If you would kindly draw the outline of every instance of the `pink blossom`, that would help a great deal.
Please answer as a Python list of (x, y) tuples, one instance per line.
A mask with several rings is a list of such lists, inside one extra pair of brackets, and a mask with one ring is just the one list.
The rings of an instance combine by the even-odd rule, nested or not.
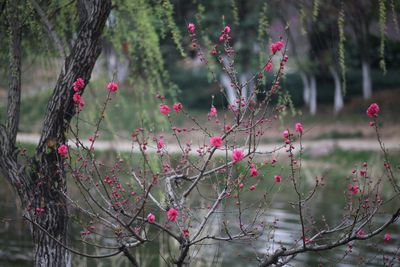
[(357, 195), (359, 191), (359, 187), (356, 185), (349, 185), (349, 190), (353, 195)]
[(80, 91), (85, 85), (84, 80), (82, 78), (78, 78), (73, 84), (73, 90), (76, 92)]
[(384, 236), (384, 240), (386, 241), (390, 241), (391, 240), (391, 236), (390, 233), (386, 233)]
[(150, 223), (154, 223), (156, 218), (154, 214), (150, 213), (149, 213), (147, 217), (148, 222)]
[(363, 229), (360, 229), (356, 232), (356, 236), (359, 237), (364, 237), (365, 235), (365, 233)]
[(259, 175), (258, 171), (254, 166), (250, 168), (250, 176), (254, 177)]
[(215, 117), (217, 114), (217, 109), (213, 106), (212, 106), (208, 115), (210, 117)]
[(267, 72), (270, 72), (271, 71), (273, 66), (270, 60), (265, 66), (264, 70)]
[(285, 139), (287, 139), (289, 137), (289, 133), (288, 130), (285, 130), (285, 132), (284, 130), (282, 134)]
[(164, 139), (162, 138), (160, 138), (157, 143), (157, 147), (158, 151), (159, 151), (164, 148), (165, 144)]
[(231, 130), (232, 126), (230, 124), (226, 124), (224, 127), (225, 132), (227, 132)]
[(231, 32), (231, 28), (229, 26), (225, 26), (223, 32), (223, 33), (228, 34)]
[(302, 124), (298, 122), (298, 123), (295, 124), (295, 131), (301, 134), (303, 134), (303, 129)]
[(73, 96), (73, 101), (78, 104), (81, 102), (81, 95), (79, 93), (75, 93)]
[(278, 51), (280, 51), (284, 46), (284, 42), (281, 40), (275, 43), (275, 44)]
[(217, 148), (221, 147), (222, 143), (222, 138), (219, 136), (214, 136), (210, 138), (210, 144), (213, 146)]
[(58, 154), (63, 157), (66, 157), (68, 153), (68, 149), (69, 150), (67, 145), (63, 144), (59, 146), (57, 152), (58, 150)]
[(118, 89), (118, 84), (114, 82), (110, 82), (109, 84), (108, 82), (107, 88), (109, 92), (116, 92)]
[(181, 110), (183, 106), (182, 103), (178, 102), (180, 103), (175, 103), (173, 106), (174, 111), (177, 113), (179, 113)]
[(256, 189), (256, 186), (253, 185), (249, 187), (250, 191), (252, 191)]
[(167, 217), (169, 221), (174, 221), (176, 220), (178, 215), (178, 211), (173, 208), (170, 208), (167, 212)]
[(279, 175), (275, 175), (274, 178), (275, 182), (279, 183), (280, 181), (281, 183), (281, 176)]
[(187, 28), (189, 32), (190, 33), (194, 33), (195, 29), (195, 24), (191, 23), (189, 23), (187, 27)]
[(239, 187), (241, 190), (244, 186), (244, 184), (242, 183), (241, 184), (240, 182)]
[(244, 158), (244, 154), (243, 150), (238, 149), (234, 149), (232, 154), (232, 158), (234, 161), (236, 163), (240, 161)]
[(275, 43), (271, 44), (271, 53), (274, 54), (279, 51), (284, 47), (284, 42), (282, 41), (278, 41)]
[(183, 235), (185, 238), (189, 238), (190, 234), (188, 229), (184, 229), (183, 231)]
[(168, 115), (170, 113), (170, 109), (168, 105), (162, 104), (161, 103), (159, 109), (162, 114), (164, 115)]
[(377, 103), (373, 103), (368, 107), (367, 111), (367, 115), (372, 118), (377, 117), (378, 117), (378, 112), (379, 114), (380, 109)]
[(287, 62), (288, 60), (288, 56), (286, 54), (283, 59), (284, 62)]

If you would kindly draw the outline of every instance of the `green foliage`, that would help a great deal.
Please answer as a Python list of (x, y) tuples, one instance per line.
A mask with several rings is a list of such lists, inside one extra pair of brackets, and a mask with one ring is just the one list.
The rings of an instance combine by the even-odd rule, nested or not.
[[(258, 28), (258, 35), (257, 40), (259, 44), (262, 44), (266, 39), (267, 35), (267, 31), (269, 27), (268, 14), (268, 6), (267, 1), (265, 1), (262, 7), (259, 15)], [(261, 49), (260, 50), (259, 55), (259, 59), (260, 63), (259, 64), (260, 68), (263, 68), (266, 63), (267, 54), (267, 50)]]
[(164, 24), (168, 27), (172, 35), (172, 39), (174, 42), (176, 46), (182, 57), (186, 56), (182, 46), (182, 37), (180, 32), (174, 20), (174, 12), (172, 4), (167, 0), (161, 0), (163, 1), (155, 5), (158, 6), (162, 6), (162, 8), (164, 15), (164, 19), (161, 21), (165, 22)]
[(319, 4), (320, 6), (319, 0), (313, 0), (313, 4), (312, 17), (312, 21), (315, 22), (316, 22), (319, 14), (320, 8)]
[(235, 0), (231, 0), (231, 5), (232, 13), (233, 23), (238, 29), (239, 25), (239, 13), (238, 8), (236, 4)]
[[(108, 28), (105, 34), (112, 42), (114, 46), (121, 54), (126, 53), (130, 61), (130, 83), (135, 89), (137, 100), (137, 104), (145, 104), (149, 107), (153, 107), (149, 110), (143, 110), (137, 114), (137, 118), (142, 118), (146, 125), (151, 127), (155, 126), (148, 125), (159, 113), (156, 107), (158, 104), (154, 98), (157, 93), (168, 96), (174, 100), (177, 95), (178, 89), (170, 80), (169, 76), (165, 68), (164, 60), (160, 46), (160, 35), (156, 26), (158, 22), (161, 23), (160, 28), (166, 27), (170, 29), (174, 42), (180, 45), (176, 46), (182, 55), (183, 53), (182, 43), (180, 34), (173, 20), (173, 10), (169, 1), (156, 2), (162, 5), (164, 14), (160, 14), (161, 11), (158, 5), (153, 5), (147, 1), (141, 0), (115, 0), (116, 8), (112, 11), (110, 19), (113, 23)], [(127, 45), (127, 51), (122, 50), (123, 45)], [(161, 29), (162, 36), (165, 29)], [(161, 21), (156, 20), (161, 17)]]
[(395, 30), (398, 34), (400, 34), (399, 23), (398, 24), (396, 9), (395, 5), (394, 0), (391, 0), (391, 5), (392, 17)]
[(339, 10), (338, 20), (339, 40), (338, 49), (339, 65), (341, 73), (342, 81), (342, 89), (344, 96), (346, 93), (346, 72), (345, 55), (345, 51), (344, 44), (346, 39), (345, 38), (344, 30), (345, 22), (344, 4), (342, 2), (340, 12)]
[(385, 54), (385, 37), (386, 17), (386, 11), (385, 0), (379, 0), (379, 19), (380, 39), (380, 50), (379, 48), (380, 56), (380, 61), (379, 63), (380, 67), (384, 73), (386, 73), (386, 69)]

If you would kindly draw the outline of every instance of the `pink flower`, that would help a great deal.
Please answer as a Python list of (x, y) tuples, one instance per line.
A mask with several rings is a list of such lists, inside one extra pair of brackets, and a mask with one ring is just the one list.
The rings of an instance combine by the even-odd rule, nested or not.
[(236, 163), (240, 161), (244, 158), (244, 154), (243, 150), (238, 149), (234, 149), (232, 154), (232, 158), (234, 161), (234, 163)]
[(249, 187), (250, 191), (252, 191), (256, 189), (256, 186), (253, 185)]
[(170, 109), (168, 105), (162, 104), (160, 104), (160, 108), (159, 106), (160, 112), (164, 115), (168, 115), (170, 113)]
[(80, 91), (85, 85), (84, 80), (82, 78), (78, 78), (73, 84), (73, 90), (76, 92)]
[(359, 237), (364, 237), (365, 235), (365, 233), (363, 229), (360, 229), (356, 232), (356, 236)]
[(175, 103), (173, 106), (174, 111), (177, 113), (179, 113), (181, 110), (183, 106), (180, 102), (179, 103)]
[(178, 211), (173, 208), (170, 208), (167, 212), (167, 217), (169, 221), (174, 221), (176, 220), (178, 215)]
[(271, 53), (274, 54), (279, 51), (284, 47), (284, 42), (282, 41), (278, 41), (278, 42), (271, 44)]
[(357, 195), (359, 191), (359, 187), (356, 185), (349, 185), (349, 190), (353, 195)]
[(254, 166), (250, 168), (250, 176), (254, 177), (259, 175), (259, 174), (256, 168)]
[(285, 130), (285, 132), (284, 130), (282, 134), (285, 139), (287, 139), (289, 137), (289, 133), (288, 130)]
[(390, 241), (391, 240), (391, 236), (390, 233), (386, 233), (384, 236), (384, 241)]
[(267, 72), (270, 72), (271, 71), (273, 66), (271, 62), (269, 61), (265, 66), (264, 70)]
[(231, 28), (229, 26), (225, 26), (223, 32), (223, 33), (228, 34), (231, 32)]
[(241, 184), (240, 182), (239, 187), (241, 190), (244, 186), (244, 184), (242, 183)]
[(368, 107), (367, 111), (367, 115), (372, 118), (377, 117), (378, 117), (378, 112), (379, 114), (380, 109), (377, 103), (373, 103)]
[(366, 171), (364, 170), (360, 170), (360, 176), (365, 176), (366, 175)]
[(195, 24), (191, 23), (189, 23), (187, 27), (187, 28), (189, 32), (190, 33), (194, 33), (195, 29)]
[(213, 106), (212, 106), (208, 115), (210, 117), (215, 117), (217, 114), (217, 109)]
[(231, 130), (232, 126), (230, 124), (226, 124), (224, 127), (225, 132), (227, 132)]
[(280, 51), (284, 46), (284, 42), (281, 40), (275, 43), (275, 44), (278, 51)]
[(67, 146), (64, 144), (63, 144), (59, 146), (57, 152), (58, 150), (58, 154), (63, 157), (66, 157), (68, 153), (68, 146)]
[(213, 146), (217, 148), (221, 147), (222, 143), (222, 138), (219, 136), (214, 136), (210, 138), (210, 144)]
[(280, 181), (281, 183), (281, 176), (279, 175), (275, 175), (274, 178), (275, 182), (279, 183)]
[(190, 234), (188, 229), (184, 229), (183, 231), (183, 235), (185, 238), (189, 238)]
[(164, 139), (162, 138), (160, 138), (157, 143), (157, 147), (158, 151), (159, 151), (164, 148), (165, 144)]
[(116, 92), (118, 89), (118, 84), (114, 82), (110, 82), (109, 84), (108, 82), (107, 88), (109, 92)]
[(296, 123), (295, 126), (295, 131), (301, 134), (303, 134), (303, 128), (301, 123)]
[(147, 217), (148, 222), (150, 223), (154, 223), (156, 218), (154, 214), (150, 213), (149, 213)]
[(73, 96), (73, 101), (78, 104), (81, 102), (81, 95), (79, 93), (75, 93)]

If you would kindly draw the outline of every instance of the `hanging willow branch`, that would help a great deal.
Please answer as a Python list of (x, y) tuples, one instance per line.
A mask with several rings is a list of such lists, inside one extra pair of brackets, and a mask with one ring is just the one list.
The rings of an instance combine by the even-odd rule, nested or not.
[(233, 24), (237, 27), (239, 26), (239, 21), (238, 8), (236, 4), (236, 1), (235, 0), (231, 0), (231, 7), (233, 20)]
[(342, 83), (342, 89), (344, 96), (346, 93), (346, 74), (345, 55), (345, 51), (344, 44), (346, 39), (345, 38), (344, 30), (345, 18), (344, 5), (342, 1), (338, 17), (338, 21), (339, 39), (338, 50), (339, 64), (341, 73)]
[[(259, 44), (265, 43), (265, 39), (267, 35), (267, 30), (269, 27), (269, 23), (267, 14), (268, 10), (268, 6), (267, 1), (265, 1), (260, 12), (259, 18), (258, 35), (257, 40)], [(265, 64), (266, 57), (267, 55), (265, 49), (261, 49), (259, 54), (260, 66), (262, 68)]]
[(394, 0), (391, 0), (391, 5), (392, 17), (394, 25), (395, 30), (399, 35), (400, 33), (399, 26), (397, 18), (397, 13), (396, 13)]
[(380, 61), (379, 63), (382, 70), (385, 75), (387, 71), (386, 68), (386, 64), (384, 56), (385, 50), (385, 35), (386, 15), (386, 10), (385, 1), (383, 0), (379, 0), (379, 18), (380, 38)]
[(319, 0), (314, 0), (313, 3), (312, 19), (313, 22), (316, 22), (319, 12), (320, 7), (319, 6), (320, 2), (319, 4)]

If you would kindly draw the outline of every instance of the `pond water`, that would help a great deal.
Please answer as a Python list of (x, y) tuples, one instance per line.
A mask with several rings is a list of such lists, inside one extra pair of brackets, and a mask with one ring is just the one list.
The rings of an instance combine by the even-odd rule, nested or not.
[[(197, 259), (190, 266), (257, 266), (256, 258), (269, 250), (278, 248), (282, 245), (289, 248), (299, 240), (301, 231), (298, 212), (288, 203), (294, 200), (293, 190), (282, 186), (274, 197), (269, 209), (265, 210), (262, 216), (267, 225), (274, 225), (273, 222), (278, 218), (275, 229), (266, 227), (265, 234), (255, 241), (237, 241), (230, 243), (206, 242), (200, 249), (194, 248), (191, 255)], [(371, 241), (365, 243), (353, 242), (352, 252), (345, 257), (347, 246), (329, 251), (318, 253), (305, 253), (297, 256), (286, 266), (356, 266), (400, 266), (399, 252), (400, 244), (400, 221), (395, 224)], [(1, 203), (0, 216), (0, 266), (7, 267), (20, 267), (31, 266), (33, 257), (31, 241), (27, 224), (21, 218), (22, 211), (18, 209), (19, 205), (16, 197), (7, 183), (3, 179), (0, 183), (0, 199)], [(316, 195), (312, 205), (308, 206), (306, 212), (309, 219), (319, 221), (323, 214), (327, 222), (338, 223), (344, 207), (343, 190), (346, 186), (346, 181), (340, 180), (340, 175), (326, 183), (325, 187)], [(158, 241), (137, 250), (136, 254), (142, 266), (167, 266), (159, 255), (169, 251), (172, 245), (161, 236)], [(90, 260), (73, 255), (73, 266), (131, 266), (122, 255), (112, 259), (102, 260)], [(96, 251), (86, 247), (82, 247), (77, 240), (81, 229), (73, 225), (71, 235), (72, 243), (88, 252), (98, 253), (107, 252), (100, 249)], [(208, 231), (218, 232), (221, 224), (219, 216), (215, 216), (212, 220)], [(242, 196), (251, 202), (257, 191), (248, 192)], [(392, 239), (388, 242), (383, 242), (383, 234), (390, 231)], [(383, 214), (374, 222), (378, 223), (383, 221), (385, 216)], [(270, 183), (261, 184), (257, 188), (270, 186)], [(387, 208), (394, 208), (399, 203), (391, 203), (392, 207)], [(389, 256), (389, 261), (383, 259), (383, 255)], [(250, 216), (252, 211), (246, 215)]]

